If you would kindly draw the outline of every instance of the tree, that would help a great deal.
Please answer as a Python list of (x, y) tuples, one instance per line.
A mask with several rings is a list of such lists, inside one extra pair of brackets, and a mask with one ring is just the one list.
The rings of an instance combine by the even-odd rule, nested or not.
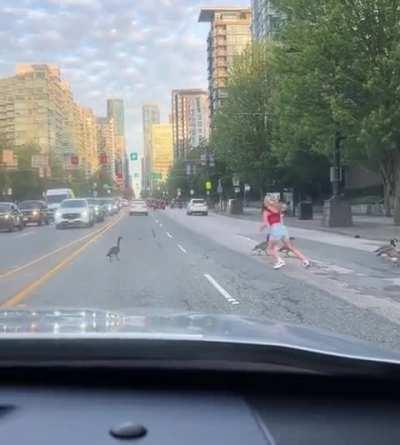
[(253, 185), (263, 197), (266, 185), (271, 184), (278, 176), (275, 156), (272, 149), (273, 143), (274, 108), (273, 93), (275, 89), (276, 81), (270, 58), (271, 44), (263, 44), (254, 43), (237, 58), (232, 67), (226, 91), (227, 97), (214, 119), (211, 145), (215, 150), (217, 159), (225, 165), (228, 171), (238, 174), (243, 182), (247, 182)]
[(376, 167), (381, 174), (384, 182), (386, 207), (389, 208), (390, 196), (395, 195), (395, 222), (400, 225), (400, 110), (398, 105), (400, 97), (400, 9), (398, 2), (390, 0), (275, 0), (275, 4), (288, 18), (280, 36), (281, 45), (275, 49), (276, 69), (279, 73), (279, 132), (279, 149), (285, 153), (300, 145), (309, 149), (328, 154), (332, 152), (334, 135), (338, 131), (346, 137), (344, 156), (348, 161), (357, 160)]

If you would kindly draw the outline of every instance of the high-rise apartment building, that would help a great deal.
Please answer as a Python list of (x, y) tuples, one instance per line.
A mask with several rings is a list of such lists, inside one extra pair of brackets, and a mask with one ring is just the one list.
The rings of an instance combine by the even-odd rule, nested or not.
[(80, 166), (85, 172), (88, 178), (92, 176), (97, 170), (99, 166), (97, 143), (97, 120), (92, 110), (89, 108), (80, 107), (80, 114), (83, 136), (83, 143), (79, 150), (81, 150), (79, 154)]
[(178, 159), (185, 159), (189, 151), (199, 146), (202, 141), (207, 141), (209, 137), (209, 111), (208, 94), (205, 90), (195, 89), (172, 90), (172, 100), (171, 121), (173, 133), (174, 156)]
[(151, 143), (151, 129), (153, 124), (160, 124), (160, 110), (158, 104), (144, 104), (142, 110), (143, 129), (144, 145), (144, 169), (143, 186), (146, 188), (150, 187), (151, 181), (152, 164), (151, 161), (152, 152)]
[(110, 119), (106, 117), (99, 117), (97, 120), (97, 148), (100, 165), (100, 169), (108, 176), (113, 183), (116, 181), (115, 160), (116, 162), (116, 127), (113, 118)]
[(123, 100), (118, 98), (111, 98), (107, 100), (107, 117), (114, 120), (116, 135), (115, 160), (115, 168), (116, 180), (121, 188), (125, 185), (125, 173), (127, 169), (125, 163), (127, 162), (125, 140), (125, 128), (124, 105)]
[(80, 107), (74, 100), (69, 84), (61, 79), (60, 69), (55, 65), (41, 64), (18, 64), (16, 68), (16, 75), (5, 79), (0, 79), (0, 139), (6, 147), (15, 150), (24, 145), (31, 144), (37, 145), (40, 151), (42, 164), (39, 170), (47, 175), (51, 174), (50, 165), (56, 164), (67, 169), (72, 168), (71, 160), (72, 156), (78, 156), (79, 162), (78, 167), (82, 168), (88, 177), (92, 175), (98, 167), (96, 118), (90, 109)]
[(17, 65), (16, 75), (11, 77), (0, 80), (0, 135), (14, 148), (31, 143), (39, 146), (41, 154), (47, 156), (61, 157), (63, 153), (63, 93), (59, 69), (53, 65)]
[(206, 8), (202, 9), (199, 17), (199, 22), (209, 22), (211, 26), (207, 41), (209, 94), (210, 108), (210, 112), (211, 116), (218, 108), (226, 97), (226, 91), (229, 69), (237, 55), (241, 54), (249, 44), (251, 40), (251, 12), (250, 8), (233, 7), (222, 7), (220, 8)]
[(171, 124), (162, 123), (164, 124), (153, 124), (151, 127), (151, 147), (152, 169), (152, 173), (159, 176), (154, 180), (164, 182), (167, 178), (170, 170), (173, 164), (174, 156), (173, 151), (172, 128)]
[(115, 123), (116, 129), (116, 134), (120, 136), (125, 137), (125, 126), (124, 107), (124, 103), (122, 99), (115, 98), (107, 99), (107, 115), (108, 119), (113, 118)]
[(255, 40), (273, 39), (283, 20), (283, 16), (273, 5), (271, 0), (251, 0), (252, 20), (252, 35)]

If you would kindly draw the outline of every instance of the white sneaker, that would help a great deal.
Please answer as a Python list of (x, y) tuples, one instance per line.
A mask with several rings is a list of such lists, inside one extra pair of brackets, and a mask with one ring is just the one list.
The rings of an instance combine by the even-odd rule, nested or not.
[(310, 261), (309, 260), (305, 260), (304, 262), (303, 260), (303, 265), (305, 268), (309, 268), (311, 265)]
[(281, 268), (287, 264), (282, 260), (280, 260), (272, 267), (276, 270), (277, 270)]

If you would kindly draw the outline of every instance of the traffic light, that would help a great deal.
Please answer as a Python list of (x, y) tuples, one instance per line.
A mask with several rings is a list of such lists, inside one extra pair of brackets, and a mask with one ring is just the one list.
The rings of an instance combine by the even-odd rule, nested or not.
[(133, 161), (137, 161), (138, 159), (138, 154), (136, 152), (132, 152), (131, 154), (130, 152), (130, 160)]

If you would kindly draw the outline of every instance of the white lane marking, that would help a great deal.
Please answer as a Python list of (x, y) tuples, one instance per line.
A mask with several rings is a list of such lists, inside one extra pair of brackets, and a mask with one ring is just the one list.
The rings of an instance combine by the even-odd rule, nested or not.
[(159, 225), (162, 229), (163, 226), (162, 222), (161, 224), (160, 222)]
[(241, 303), (231, 295), (230, 296), (229, 292), (224, 289), (212, 276), (208, 274), (204, 274), (204, 276), (218, 291), (227, 301), (233, 305), (237, 305)]
[(155, 219), (155, 221), (158, 225), (159, 224), (159, 220), (157, 219)]
[(178, 243), (178, 247), (183, 253), (187, 254), (187, 250), (182, 246), (179, 244)]
[(246, 236), (242, 235), (236, 235), (239, 237), (247, 240), (251, 242), (255, 242), (254, 240)]
[(173, 239), (173, 236), (168, 232), (166, 232), (167, 236), (171, 239)]

